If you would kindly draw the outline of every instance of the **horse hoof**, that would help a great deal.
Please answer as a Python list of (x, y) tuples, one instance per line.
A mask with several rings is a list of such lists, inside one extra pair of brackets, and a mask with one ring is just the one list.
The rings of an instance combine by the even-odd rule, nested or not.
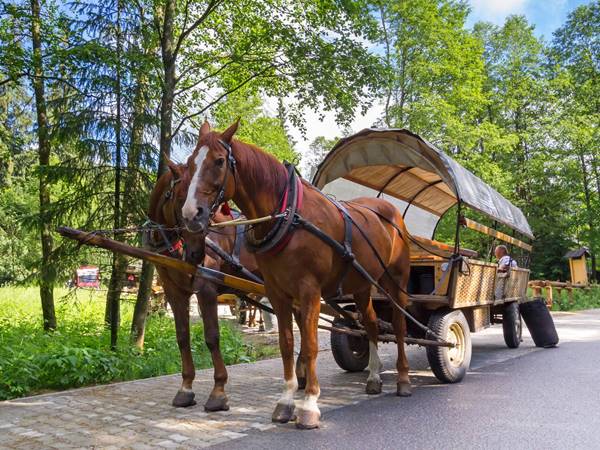
[(212, 397), (214, 396), (209, 397), (204, 406), (204, 410), (207, 412), (224, 411), (228, 411), (230, 408), (228, 404), (228, 399), (226, 395), (219, 397)]
[(397, 383), (397, 396), (404, 397), (410, 397), (412, 394), (412, 389), (410, 383)]
[(320, 412), (318, 411), (307, 410), (299, 409), (296, 421), (296, 428), (306, 430), (319, 428), (320, 416)]
[(380, 394), (382, 391), (382, 380), (372, 379), (371, 380), (367, 380), (366, 389), (366, 393), (369, 395), (373, 395)]
[(194, 391), (187, 391), (179, 390), (173, 399), (172, 405), (176, 407), (187, 407), (196, 405), (196, 401), (194, 400), (195, 396)]
[(294, 419), (294, 414), (295, 404), (285, 404), (277, 403), (276, 407), (272, 415), (272, 421), (278, 423), (286, 423)]
[(306, 382), (306, 377), (297, 377), (298, 387), (299, 390), (304, 390), (306, 386), (307, 380)]

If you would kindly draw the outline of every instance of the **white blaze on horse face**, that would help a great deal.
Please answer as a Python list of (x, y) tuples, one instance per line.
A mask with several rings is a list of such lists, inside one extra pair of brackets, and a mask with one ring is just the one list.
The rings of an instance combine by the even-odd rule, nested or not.
[(294, 395), (298, 388), (298, 384), (295, 372), (290, 380), (286, 380), (283, 393), (281, 397), (278, 401), (279, 404), (294, 405)]
[(198, 203), (196, 197), (197, 186), (200, 181), (200, 173), (202, 165), (207, 155), (209, 150), (208, 146), (205, 145), (200, 148), (197, 155), (194, 160), (196, 168), (188, 189), (187, 197), (182, 209), (183, 219), (191, 220), (197, 215)]
[(369, 375), (367, 380), (374, 380), (381, 381), (379, 373), (382, 367), (382, 364), (379, 357), (378, 353), (377, 344), (369, 340), (369, 363), (368, 365)]

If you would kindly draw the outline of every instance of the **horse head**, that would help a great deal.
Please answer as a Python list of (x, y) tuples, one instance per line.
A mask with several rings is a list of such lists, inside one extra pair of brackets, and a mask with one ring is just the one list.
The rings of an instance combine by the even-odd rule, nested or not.
[(239, 119), (221, 134), (210, 130), (210, 125), (205, 121), (200, 130), (197, 146), (188, 159), (186, 165), (187, 172), (186, 176), (189, 181), (186, 198), (181, 211), (183, 223), (188, 231), (194, 233), (205, 234), (208, 229), (209, 222), (222, 204), (233, 197), (236, 188), (235, 161), (232, 151), (232, 141), (239, 124)]

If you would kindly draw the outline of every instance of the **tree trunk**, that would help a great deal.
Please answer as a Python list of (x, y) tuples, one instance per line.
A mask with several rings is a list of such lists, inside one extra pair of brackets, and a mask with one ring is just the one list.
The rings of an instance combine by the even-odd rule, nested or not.
[(150, 263), (144, 260), (142, 267), (142, 271), (133, 315), (130, 339), (131, 343), (141, 350), (144, 345), (145, 325), (148, 312), (148, 305), (150, 297), (154, 271), (154, 266)]
[(52, 258), (53, 244), (51, 232), (51, 224), (49, 215), (50, 203), (50, 190), (46, 174), (50, 161), (50, 146), (45, 94), (42, 52), (40, 13), (40, 5), (39, 0), (31, 0), (31, 25), (34, 75), (32, 81), (36, 102), (39, 166), (39, 221), (42, 256), (39, 279), (43, 318), (44, 330), (52, 330), (56, 328), (56, 319), (54, 305), (53, 290), (55, 275)]
[(595, 226), (591, 200), (591, 195), (588, 183), (589, 177), (585, 159), (585, 155), (583, 151), (580, 150), (579, 157), (582, 173), (582, 180), (583, 184), (586, 208), (589, 230), (590, 234), (588, 242), (591, 255), (592, 273), (592, 280), (597, 281), (596, 256), (593, 244), (595, 232)]
[[(146, 87), (147, 77), (143, 71), (139, 71), (133, 103), (133, 121), (131, 133), (131, 138), (128, 162), (128, 173), (125, 184), (125, 193), (132, 192), (136, 185), (137, 171), (141, 162), (143, 144), (144, 122), (144, 110), (145, 106), (144, 97), (144, 91)], [(138, 291), (132, 319), (130, 342), (135, 345), (141, 350), (144, 344), (144, 339), (145, 325), (154, 271), (153, 265), (147, 261), (143, 261), (142, 268), (138, 285)], [(124, 218), (124, 220), (129, 220), (129, 218)]]
[[(120, 228), (122, 211), (121, 210), (121, 176), (122, 154), (121, 131), (121, 63), (122, 45), (120, 21), (121, 7), (120, 0), (117, 2), (116, 49), (116, 84), (115, 88), (116, 100), (115, 147), (115, 174), (114, 197), (114, 220), (113, 224), (115, 229)], [(107, 297), (107, 303), (108, 315), (111, 333), (111, 349), (116, 349), (120, 319), (120, 298), (123, 282), (123, 277), (127, 263), (125, 257), (115, 252), (113, 256), (111, 275)]]
[(176, 83), (175, 68), (175, 47), (174, 30), (175, 0), (167, 0), (165, 5), (163, 21), (161, 45), (161, 50), (164, 73), (164, 84), (161, 99), (160, 122), (160, 150), (161, 152), (158, 169), (158, 177), (164, 173), (166, 169), (166, 163), (163, 156), (170, 157), (171, 152), (172, 130), (172, 124), (174, 95)]
[[(384, 42), (385, 46), (385, 57), (386, 63), (388, 70), (393, 70), (391, 64), (391, 60), (390, 41), (387, 29), (386, 20), (386, 13), (384, 5), (380, 3), (379, 8), (381, 25), (383, 33)], [(393, 82), (389, 80), (389, 84), (386, 88), (384, 118), (385, 123), (388, 128), (392, 126), (390, 119), (390, 105), (392, 94), (392, 90)]]

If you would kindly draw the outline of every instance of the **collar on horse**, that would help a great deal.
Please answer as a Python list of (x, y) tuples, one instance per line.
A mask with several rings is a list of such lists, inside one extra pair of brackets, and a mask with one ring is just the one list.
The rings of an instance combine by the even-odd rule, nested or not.
[(269, 230), (265, 236), (259, 239), (255, 238), (252, 228), (246, 228), (246, 246), (251, 253), (254, 253), (272, 256), (282, 251), (289, 242), (293, 234), (295, 228), (294, 224), (297, 211), (302, 207), (303, 195), (303, 188), (301, 180), (297, 175), (294, 165), (286, 162), (285, 164), (288, 174), (287, 182), (281, 197), (280, 203), (275, 211), (272, 215), (284, 213), (284, 216), (277, 219), (273, 227)]

